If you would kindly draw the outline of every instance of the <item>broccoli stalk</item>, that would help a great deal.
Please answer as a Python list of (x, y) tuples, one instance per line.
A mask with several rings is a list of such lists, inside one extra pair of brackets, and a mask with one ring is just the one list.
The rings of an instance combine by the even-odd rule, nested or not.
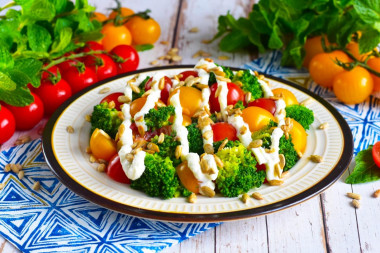
[(153, 131), (155, 130), (172, 124), (173, 123), (169, 121), (172, 115), (173, 117), (175, 113), (175, 109), (174, 107), (170, 105), (170, 106), (159, 107), (158, 109), (154, 109), (154, 108), (150, 109), (149, 111), (144, 117), (145, 122), (148, 128), (148, 129)]
[(233, 84), (234, 83), (238, 81), (242, 83), (242, 87), (241, 85), (242, 90), (246, 92), (250, 92), (252, 95), (252, 100), (260, 98), (264, 97), (263, 96), (263, 92), (260, 84), (257, 77), (250, 72), (251, 71), (247, 70), (242, 71), (242, 70), (236, 73), (232, 80)]
[(118, 130), (119, 127), (122, 122), (122, 118), (119, 118), (120, 111), (119, 111), (114, 108), (109, 108), (108, 102), (104, 102), (102, 103), (94, 106), (94, 109), (91, 118), (91, 133), (97, 128), (101, 129), (107, 133), (110, 137), (114, 139)]
[(309, 109), (304, 106), (295, 104), (296, 105), (290, 105), (285, 108), (286, 114), (286, 116), (292, 118), (302, 125), (306, 131), (307, 130), (308, 130), (310, 126), (314, 121), (314, 116), (313, 111)]
[(251, 151), (247, 150), (241, 143), (237, 144), (233, 147), (229, 148), (225, 148), (221, 150), (216, 154), (222, 161), (224, 165), (223, 168), (220, 168), (218, 177), (216, 180), (217, 189), (220, 191), (223, 196), (230, 197), (235, 197), (241, 194), (248, 192), (250, 189), (261, 186), (265, 179), (265, 171), (257, 171), (255, 166), (257, 162), (255, 158), (252, 155)]
[(198, 128), (196, 123), (193, 123), (186, 127), (188, 131), (188, 138), (187, 136), (189, 143), (189, 151), (200, 155), (203, 153), (204, 153), (203, 145), (203, 141), (202, 134), (201, 130)]

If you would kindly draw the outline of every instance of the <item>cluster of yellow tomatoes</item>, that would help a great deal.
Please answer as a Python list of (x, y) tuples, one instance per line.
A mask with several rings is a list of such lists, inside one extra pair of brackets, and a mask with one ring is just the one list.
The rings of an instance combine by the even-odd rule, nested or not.
[[(134, 16), (135, 12), (130, 9), (125, 7), (121, 7), (119, 11), (113, 10), (108, 17), (102, 13), (98, 12), (95, 12), (93, 18), (101, 22), (105, 22), (109, 20), (103, 27), (101, 32), (104, 36), (100, 42), (103, 46), (106, 51), (112, 50), (115, 46), (120, 45), (129, 45), (133, 44), (135, 45), (152, 44), (156, 42), (159, 38), (161, 33), (160, 25), (156, 21), (150, 17), (146, 19), (138, 15)], [(119, 15), (127, 21), (123, 24), (116, 24), (115, 22), (111, 22)]]
[[(370, 73), (367, 69), (361, 66), (357, 66), (350, 70), (346, 70), (342, 67), (336, 64), (336, 60), (345, 63), (349, 63), (353, 61), (345, 52), (338, 50), (330, 52), (324, 52), (322, 45), (321, 36), (317, 36), (307, 40), (305, 44), (306, 55), (303, 66), (308, 67), (311, 78), (318, 84), (324, 87), (333, 89), (336, 96), (339, 100), (347, 104), (356, 104), (365, 101), (373, 91), (380, 91), (380, 78), (374, 74)], [(359, 46), (357, 42), (351, 42), (346, 46), (347, 51), (364, 64), (371, 52), (360, 54), (359, 51)], [(380, 73), (380, 57), (371, 56), (366, 63), (370, 68)], [(327, 46), (331, 45), (325, 39)]]

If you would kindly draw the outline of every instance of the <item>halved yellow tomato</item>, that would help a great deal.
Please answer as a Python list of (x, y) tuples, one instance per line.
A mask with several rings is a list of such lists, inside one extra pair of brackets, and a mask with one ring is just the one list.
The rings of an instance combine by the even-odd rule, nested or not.
[[(131, 102), (130, 107), (130, 113), (132, 118), (134, 118), (135, 114), (141, 110), (145, 104), (147, 99), (147, 96), (143, 97), (141, 97)], [(156, 103), (155, 109), (157, 109), (157, 103), (161, 103), (163, 105), (165, 104), (160, 100), (159, 99)]]
[(199, 185), (198, 181), (195, 177), (193, 173), (188, 166), (187, 161), (185, 161), (176, 167), (176, 171), (178, 176), (179, 177), (181, 182), (186, 189), (194, 193), (199, 193)]
[(98, 159), (102, 159), (108, 161), (117, 153), (116, 144), (114, 140), (105, 132), (99, 128), (95, 129), (91, 136), (90, 141), (90, 146), (91, 152), (94, 157)]
[(191, 117), (188, 116), (184, 114), (182, 115), (183, 117), (182, 125), (186, 127), (187, 126), (191, 124), (192, 124), (192, 122)]
[(253, 132), (261, 129), (267, 125), (271, 121), (269, 120), (275, 121), (275, 120), (272, 114), (268, 111), (262, 108), (254, 106), (252, 106), (245, 108), (242, 112), (242, 116), (244, 120), (249, 126), (251, 132)]
[(291, 136), (293, 145), (294, 145), (294, 149), (298, 152), (299, 152), (303, 154), (306, 148), (307, 140), (307, 134), (303, 126), (296, 121), (292, 119), (291, 120), (291, 124), (292, 122), (293, 126), (290, 132), (289, 132)]
[(273, 89), (272, 91), (275, 96), (282, 96), (283, 99), (287, 107), (288, 106), (294, 104), (298, 104), (298, 101), (294, 94), (290, 91), (286, 89), (282, 88), (275, 88), (277, 89)]
[(190, 117), (191, 117), (200, 109), (202, 101), (202, 95), (201, 91), (197, 89), (192, 87), (183, 86), (181, 87), (170, 94), (168, 101), (170, 101), (171, 97), (179, 91), (180, 93), (180, 101), (183, 113), (184, 114)]

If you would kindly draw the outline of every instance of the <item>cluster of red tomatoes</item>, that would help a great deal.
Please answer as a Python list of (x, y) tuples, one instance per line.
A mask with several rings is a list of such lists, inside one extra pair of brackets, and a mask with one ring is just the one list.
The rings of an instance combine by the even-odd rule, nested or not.
[[(102, 33), (104, 36), (101, 42), (105, 49), (105, 50), (109, 51), (117, 45), (123, 44), (128, 45), (135, 44), (133, 45), (153, 44), (159, 39), (161, 32), (160, 26), (154, 19), (150, 18), (144, 18), (140, 16), (130, 16), (135, 14), (133, 10), (122, 6), (119, 10), (115, 10), (111, 12), (108, 18), (103, 14), (95, 11), (93, 18), (101, 22), (108, 22), (103, 26)], [(126, 22), (123, 24), (118, 24), (117, 19), (122, 21), (126, 18)]]
[[(321, 36), (317, 36), (309, 39), (306, 41), (305, 46), (306, 54), (304, 62), (304, 66), (309, 68), (311, 78), (318, 84), (327, 88), (332, 88), (337, 98), (341, 101), (347, 104), (355, 104), (360, 103), (367, 99), (373, 91), (380, 91), (380, 77), (370, 73), (367, 69), (361, 66), (357, 66), (350, 70), (346, 70), (342, 67), (337, 65), (334, 61), (338, 60), (344, 63), (349, 63), (353, 61), (345, 52), (338, 50), (330, 52), (324, 52), (321, 42)], [(350, 42), (345, 49), (364, 64), (365, 59), (369, 56), (370, 52), (363, 54), (359, 54), (359, 45), (355, 42)], [(380, 57), (371, 56), (366, 62), (367, 66), (380, 73)], [(332, 45), (327, 42), (326, 41), (327, 46)]]
[[(95, 158), (108, 161), (108, 165), (106, 171), (109, 176), (115, 180), (124, 183), (129, 181), (121, 167), (120, 160), (117, 154), (116, 142), (108, 135), (103, 131), (97, 129), (93, 133), (90, 139), (90, 149)], [(195, 87), (183, 86), (178, 89), (171, 92), (172, 82), (170, 78), (165, 77), (165, 87), (161, 92), (161, 98), (158, 103), (162, 103), (169, 104), (170, 98), (180, 90), (180, 102), (183, 114), (183, 119), (182, 126), (189, 126), (192, 122), (191, 117), (201, 109), (202, 99), (202, 92)], [(242, 116), (244, 120), (249, 126), (250, 131), (256, 131), (266, 126), (271, 120), (275, 122), (274, 114), (276, 110), (276, 105), (274, 99), (265, 98), (261, 98), (248, 103), (246, 108), (242, 110)], [(213, 133), (213, 141), (216, 142), (226, 138), (230, 140), (237, 140), (237, 133), (235, 128), (227, 122), (218, 122), (211, 125)], [(291, 131), (292, 139), (296, 151), (303, 153), (305, 150), (307, 142), (307, 135), (305, 129), (296, 121), (292, 120), (293, 126)], [(228, 88), (227, 101), (227, 105), (234, 105), (239, 101), (245, 101), (245, 93), (239, 86), (233, 83), (227, 83)], [(162, 133), (166, 134), (170, 134), (170, 125), (152, 132), (145, 132), (145, 136), (140, 136), (135, 124), (131, 124), (131, 128), (136, 139), (143, 138), (148, 141), (155, 136)], [(297, 99), (291, 91), (281, 88), (271, 90), (276, 95), (281, 95), (286, 105), (298, 104)], [(215, 95), (217, 88), (217, 82), (210, 87), (211, 92), (209, 101), (211, 113), (220, 112), (220, 105), (218, 99)], [(130, 112), (132, 119), (136, 113), (140, 111), (146, 102), (147, 96), (132, 100), (130, 107)], [(117, 110), (121, 105), (117, 98), (123, 93), (113, 93), (102, 99), (100, 103), (113, 101)], [(198, 77), (197, 71), (186, 71), (179, 74), (181, 82), (185, 80), (190, 76)], [(151, 78), (145, 85), (145, 91), (149, 90), (151, 85)]]
[[(28, 85), (34, 98), (34, 102), (27, 106), (21, 107), (13, 106), (2, 103), (0, 111), (0, 143), (7, 141), (13, 134), (15, 130), (29, 130), (42, 120), (43, 116), (49, 117), (61, 104), (74, 94), (98, 81), (120, 74), (136, 70), (139, 63), (139, 57), (137, 52), (132, 46), (126, 45), (118, 45), (107, 53), (95, 54), (91, 54), (81, 58), (70, 59), (51, 67), (41, 75), (41, 85), (37, 88)], [(95, 51), (104, 51), (103, 45), (93, 41), (87, 43), (85, 47), (81, 48), (77, 53)]]

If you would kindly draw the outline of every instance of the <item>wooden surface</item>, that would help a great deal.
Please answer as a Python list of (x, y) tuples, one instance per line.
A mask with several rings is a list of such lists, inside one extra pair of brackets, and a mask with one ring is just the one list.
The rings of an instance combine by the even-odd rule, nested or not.
[[(217, 227), (163, 251), (167, 253), (172, 252), (315, 252), (380, 252), (380, 200), (373, 197), (373, 192), (380, 188), (380, 182), (351, 186), (343, 182), (348, 174), (348, 170), (339, 181), (322, 194), (289, 209), (268, 215), (240, 221), (227, 222)], [(244, 16), (249, 12), (254, 1), (244, 0), (208, 0), (142, 0), (140, 1), (121, 1), (123, 5), (138, 11), (147, 9), (151, 9), (151, 15), (160, 23), (162, 31), (160, 41), (169, 41), (168, 45), (156, 43), (154, 49), (140, 54), (141, 62), (139, 68), (153, 67), (150, 62), (165, 54), (171, 47), (179, 47), (179, 54), (184, 59), (178, 64), (195, 64), (198, 59), (191, 58), (199, 49), (211, 54), (214, 59), (221, 64), (238, 67), (254, 58), (246, 53), (231, 54), (218, 51), (217, 43), (204, 44), (200, 41), (210, 39), (215, 34), (217, 25), (217, 17), (221, 14), (226, 14), (228, 10), (235, 16)], [(347, 192), (359, 193), (362, 197), (360, 210), (352, 207), (351, 200), (346, 195)], [(112, 1), (90, 0), (100, 11), (108, 13), (107, 8), (113, 7)], [(0, 252), (18, 252), (8, 243), (0, 238)], [(230, 56), (229, 60), (223, 61), (217, 60), (218, 56)], [(196, 33), (188, 32), (192, 27), (197, 27), (200, 31)], [(160, 65), (167, 65), (168, 62), (159, 61)], [(20, 133), (13, 138), (13, 142), (20, 135), (26, 134)]]

